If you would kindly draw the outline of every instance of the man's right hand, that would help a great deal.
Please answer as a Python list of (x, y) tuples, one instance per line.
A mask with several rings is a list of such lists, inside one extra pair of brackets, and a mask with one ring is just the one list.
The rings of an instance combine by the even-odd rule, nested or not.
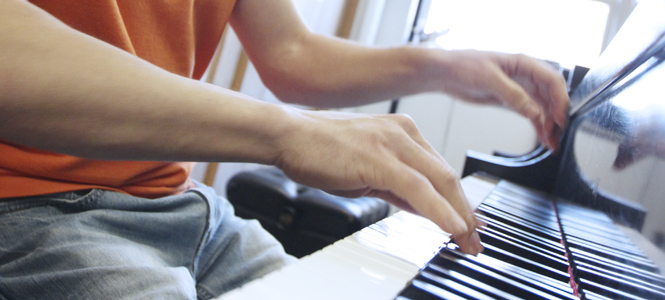
[(404, 115), (366, 115), (321, 111), (295, 111), (293, 115), (296, 125), (283, 136), (278, 144), (280, 154), (275, 162), (292, 180), (339, 195), (351, 197), (372, 196), (381, 198), (403, 209), (416, 213), (433, 221), (443, 230), (452, 234), (464, 252), (475, 254), (483, 250), (476, 229), (476, 220), (461, 187), (458, 176), (454, 171), (421, 135), (412, 119)]
[(464, 252), (476, 253), (481, 249), (475, 229), (475, 221), (455, 173), (421, 136), (412, 120), (402, 115), (376, 116), (322, 112), (309, 112), (258, 101), (244, 95), (172, 74), (113, 46), (74, 30), (27, 1), (0, 0), (0, 44), (12, 46), (0, 48), (0, 139), (24, 146), (85, 158), (110, 160), (187, 161), (275, 163), (294, 180), (338, 194), (353, 196), (370, 195), (379, 197), (430, 219), (444, 230), (453, 234)]

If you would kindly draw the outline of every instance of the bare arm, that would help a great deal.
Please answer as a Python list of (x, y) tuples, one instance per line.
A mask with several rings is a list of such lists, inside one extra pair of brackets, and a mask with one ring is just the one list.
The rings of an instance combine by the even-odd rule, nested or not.
[[(26, 145), (89, 158), (144, 160), (172, 160), (195, 161), (248, 160), (269, 163), (278, 153), (270, 153), (272, 135), (279, 135), (287, 115), (283, 108), (254, 101), (243, 95), (171, 74), (121, 50), (72, 29), (25, 1), (5, 0), (1, 2), (0, 17), (3, 21), (0, 31), (0, 105), (0, 137)], [(205, 143), (213, 146), (197, 148)]]
[(0, 0), (0, 74), (0, 138), (32, 147), (88, 158), (134, 160), (223, 161), (243, 161), (277, 165), (300, 182), (345, 195), (375, 195), (431, 219), (443, 229), (456, 235), (463, 250), (474, 254), (482, 249), (475, 228), (475, 220), (460, 186), (458, 177), (422, 137), (411, 120), (403, 116), (373, 116), (327, 112), (311, 112), (259, 102), (239, 94), (171, 74), (125, 52), (71, 29), (26, 1)]
[(474, 51), (448, 51), (413, 47), (379, 48), (366, 47), (338, 39), (317, 35), (308, 31), (300, 21), (289, 0), (262, 1), (258, 0), (238, 0), (231, 18), (231, 23), (266, 85), (283, 101), (321, 107), (339, 107), (359, 105), (421, 92), (440, 91), (454, 95), (470, 102), (507, 106), (531, 120), (541, 140), (553, 149), (557, 146), (559, 129), (564, 126), (568, 103), (568, 98), (563, 78), (549, 67), (523, 55), (511, 55)]

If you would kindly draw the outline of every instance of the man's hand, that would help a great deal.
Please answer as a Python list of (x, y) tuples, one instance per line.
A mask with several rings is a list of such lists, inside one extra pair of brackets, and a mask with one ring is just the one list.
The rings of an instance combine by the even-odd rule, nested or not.
[(464, 252), (475, 254), (483, 250), (476, 229), (476, 220), (460, 185), (458, 176), (436, 151), (426, 142), (411, 119), (403, 115), (380, 115), (376, 116), (327, 112), (309, 112), (295, 111), (293, 119), (299, 124), (278, 142), (280, 153), (275, 164), (295, 181), (339, 195), (351, 197), (372, 196), (381, 198), (401, 208), (421, 215), (431, 220), (444, 230), (453, 234)]
[(498, 105), (510, 107), (518, 113), (530, 119), (536, 129), (539, 140), (552, 150), (558, 146), (558, 138), (566, 122), (566, 116), (569, 103), (565, 81), (563, 77), (547, 64), (526, 56), (467, 50), (461, 51), (448, 51), (431, 49), (431, 51), (439, 51), (441, 66), (434, 66), (439, 70), (432, 70), (437, 76), (440, 89), (445, 92), (473, 103)]
[(317, 107), (341, 107), (361, 105), (423, 92), (442, 91), (472, 102), (507, 106), (531, 120), (541, 141), (550, 148), (556, 148), (559, 134), (566, 121), (566, 114), (569, 100), (565, 83), (561, 75), (546, 64), (525, 56), (476, 51), (449, 51), (416, 47), (372, 48), (311, 33), (300, 21), (292, 3), (287, 0), (264, 1), (258, 0), (243, 0), (236, 3), (230, 22), (266, 86), (282, 101)]

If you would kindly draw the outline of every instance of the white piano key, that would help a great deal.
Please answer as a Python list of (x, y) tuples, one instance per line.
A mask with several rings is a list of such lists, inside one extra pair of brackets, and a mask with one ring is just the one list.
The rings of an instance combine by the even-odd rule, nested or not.
[(420, 269), (411, 264), (406, 264), (402, 261), (391, 257), (388, 257), (384, 254), (374, 252), (372, 256), (368, 256), (372, 253), (367, 249), (360, 250), (357, 248), (351, 248), (347, 245), (339, 245), (342, 243), (338, 243), (335, 247), (330, 247), (323, 250), (323, 252), (332, 256), (336, 256), (343, 260), (347, 260), (348, 262), (366, 270), (370, 274), (375, 275), (379, 273), (381, 277), (392, 278), (404, 282), (410, 280)]
[[(449, 235), (427, 219), (402, 211), (376, 224), (381, 227), (366, 228), (332, 245), (301, 259), (298, 263), (286, 267), (217, 298), (219, 300), (306, 299), (329, 300), (337, 299), (360, 300), (384, 300), (393, 299), (431, 258), (437, 253), (439, 248), (450, 240)], [(467, 177), (461, 181), (470, 201), (479, 202), (490, 192), (486, 190), (490, 183), (482, 179)]]
[(461, 185), (468, 200), (472, 209), (475, 210), (492, 191), (496, 187), (497, 183), (479, 177), (471, 176), (467, 176), (460, 181)]
[(363, 257), (363, 259), (372, 260), (384, 263), (399, 271), (403, 272), (405, 274), (413, 274), (419, 270), (419, 268), (413, 264), (412, 264), (400, 259), (398, 259), (389, 255), (375, 251), (360, 244), (353, 239), (345, 239), (335, 244), (335, 247), (345, 249), (358, 255)]
[(434, 255), (434, 251), (430, 249), (414, 248), (407, 245), (396, 240), (383, 239), (367, 232), (362, 231), (352, 236), (357, 239), (357, 242), (363, 245), (379, 252), (384, 253), (411, 263), (420, 268), (422, 268), (425, 264)]

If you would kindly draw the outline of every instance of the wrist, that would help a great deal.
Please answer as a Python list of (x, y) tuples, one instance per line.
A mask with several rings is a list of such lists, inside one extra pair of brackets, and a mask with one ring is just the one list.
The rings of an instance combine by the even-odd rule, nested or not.
[(285, 105), (270, 105), (268, 114), (270, 117), (270, 124), (266, 124), (265, 129), (266, 134), (265, 137), (269, 144), (269, 150), (265, 159), (266, 164), (279, 166), (280, 161), (291, 148), (298, 145), (294, 145), (303, 128), (307, 126), (306, 122), (308, 118), (307, 111)]
[(417, 92), (442, 92), (445, 84), (451, 77), (449, 73), (450, 67), (450, 51), (439, 49), (420, 47), (415, 46), (405, 48), (407, 55), (407, 63), (413, 67), (414, 71), (414, 78), (413, 82), (414, 86), (418, 86)]

